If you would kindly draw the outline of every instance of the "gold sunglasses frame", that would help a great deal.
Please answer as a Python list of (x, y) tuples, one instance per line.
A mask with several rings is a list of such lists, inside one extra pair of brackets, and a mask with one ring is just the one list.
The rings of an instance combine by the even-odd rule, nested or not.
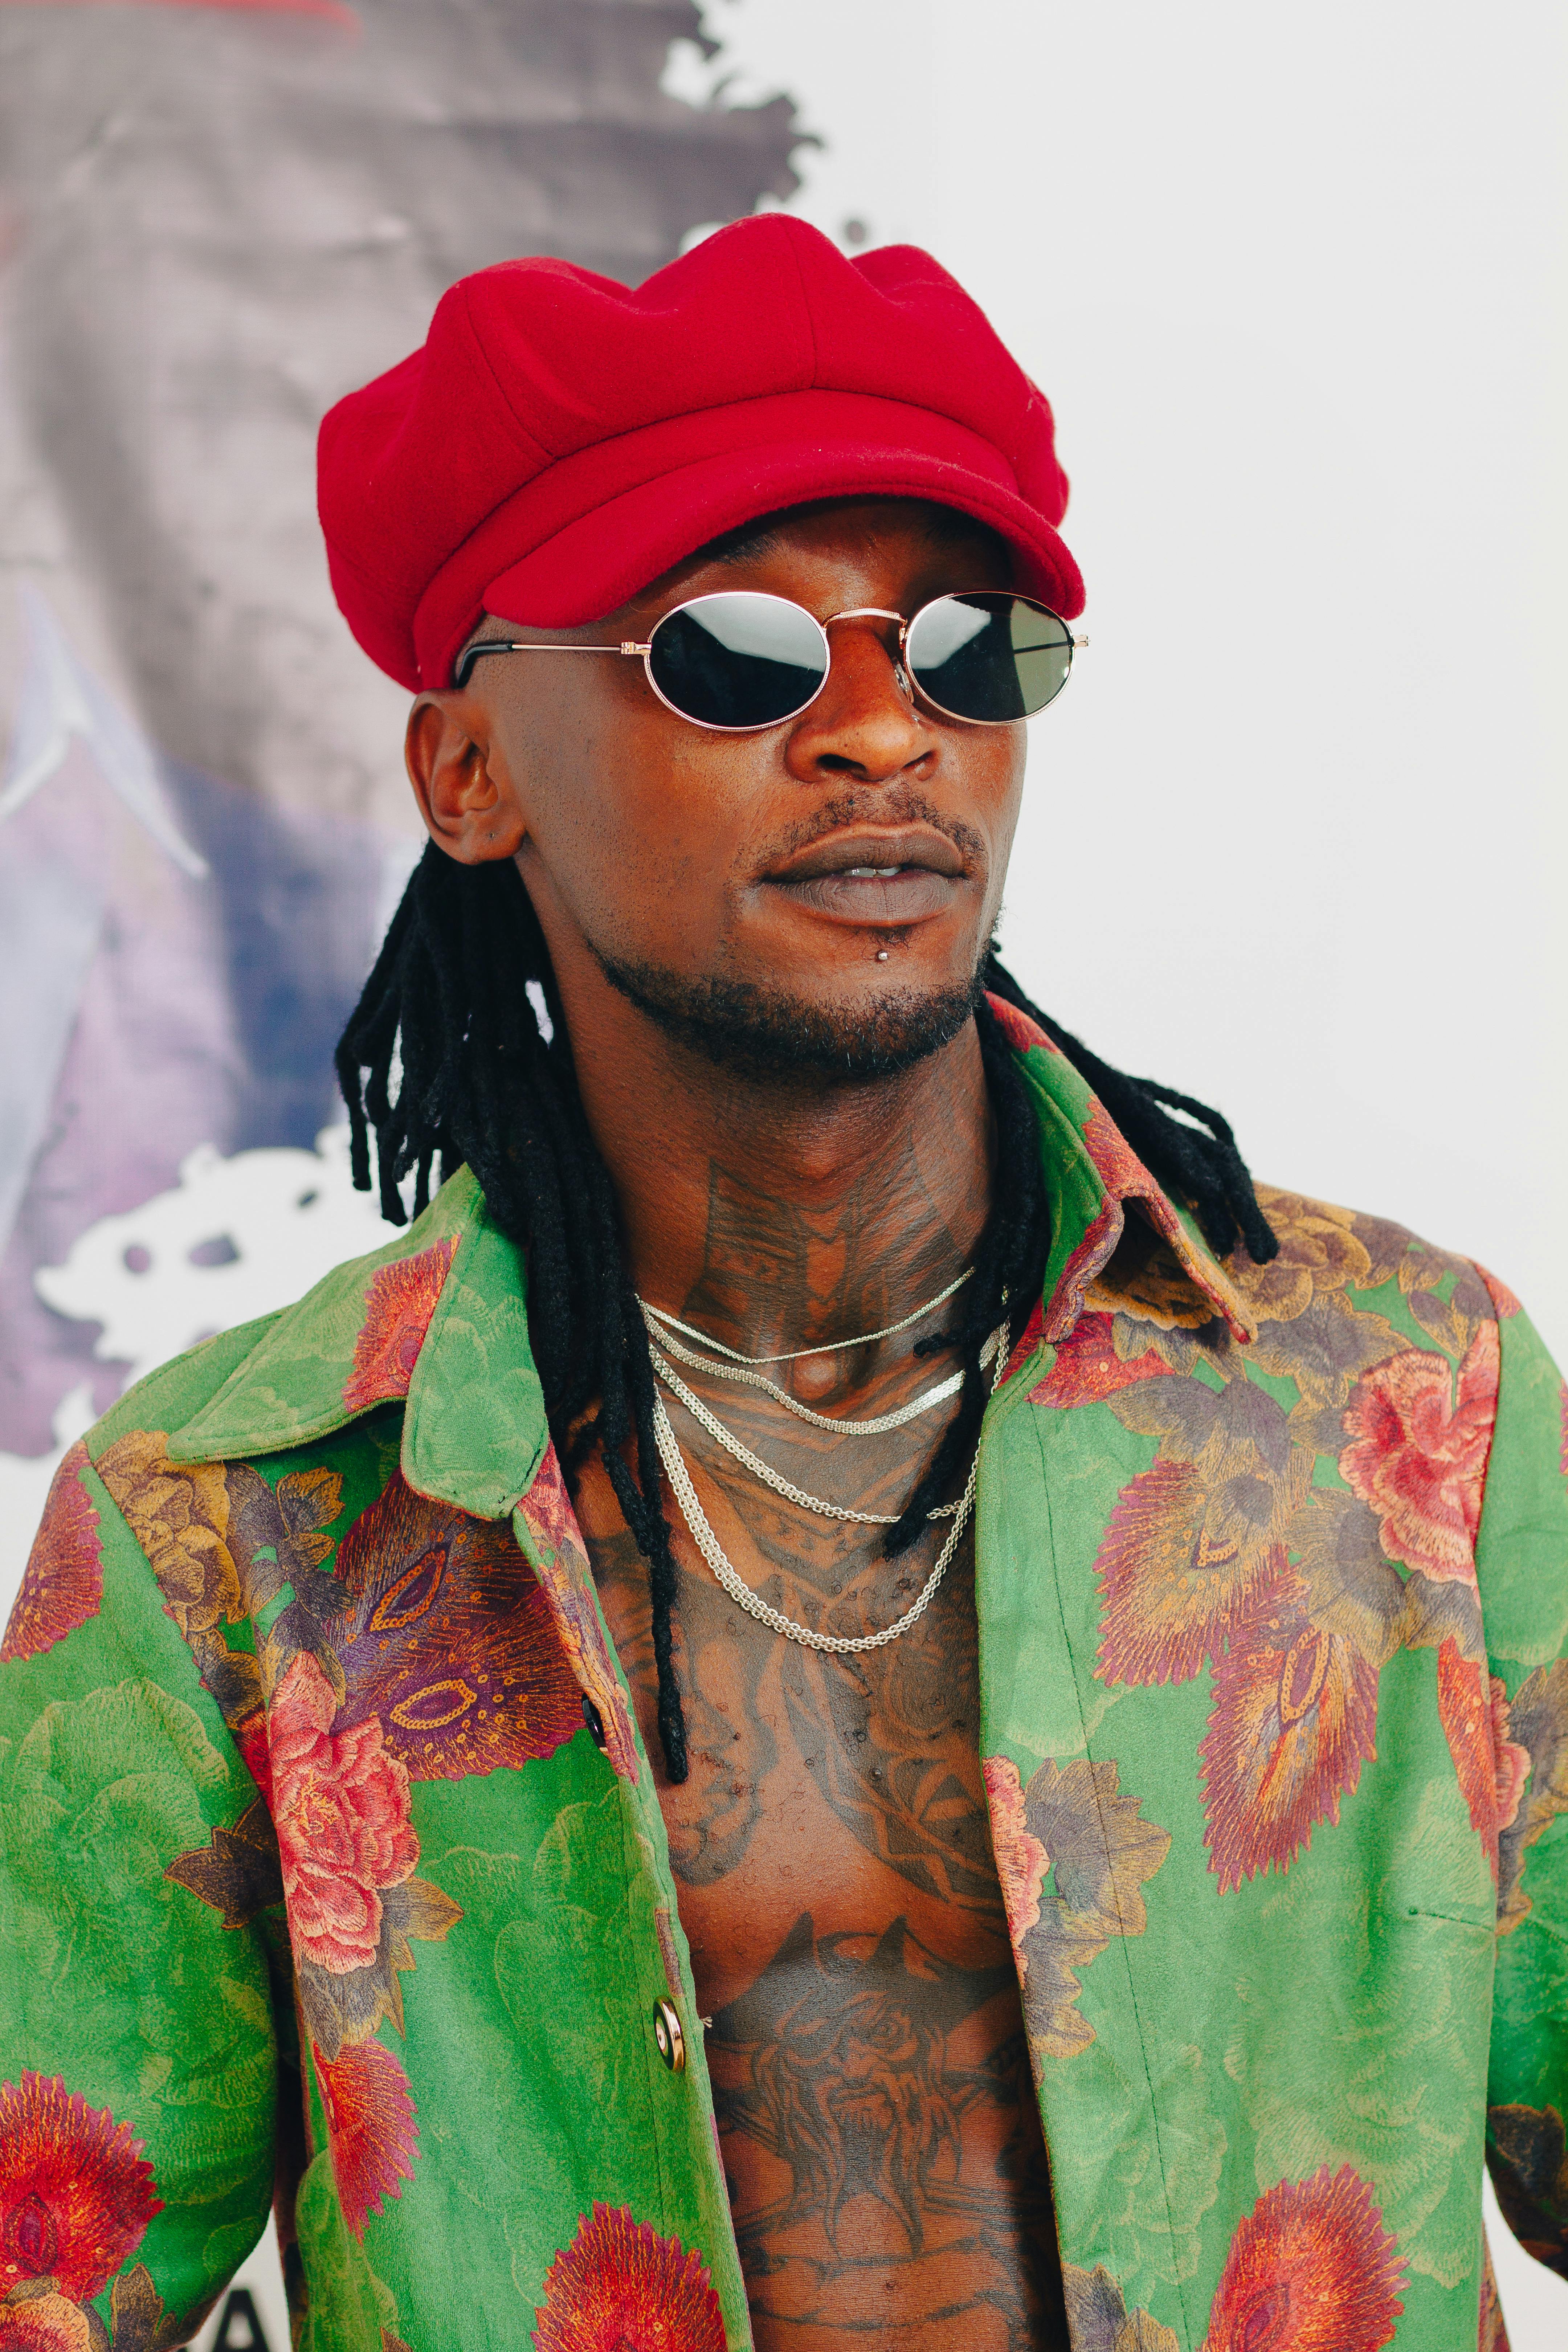
[[(896, 621), (900, 630), (893, 668), (904, 689), (943, 717), (966, 726), (1016, 725), (1018, 720), (977, 719), (950, 710), (931, 695), (907, 664), (907, 648), (910, 633), (922, 616), (937, 604), (979, 595), (1006, 595), (1053, 621), (1067, 631), (1067, 667), (1060, 685), (1039, 711), (1057, 700), (1070, 677), (1074, 652), (1088, 646), (1088, 636), (1072, 635), (1065, 618), (1039, 600), (1012, 591), (988, 590), (950, 591), (929, 600), (910, 618), (886, 608), (849, 608), (821, 621), (793, 599), (773, 596), (769, 592), (737, 590), (710, 592), (681, 602), (659, 617), (647, 642), (623, 641), (613, 646), (508, 640), (478, 640), (466, 645), (454, 665), (453, 686), (466, 688), (475, 661), (489, 654), (530, 652), (591, 653), (641, 658), (648, 684), (656, 698), (677, 716), (705, 731), (734, 734), (761, 732), (794, 722), (808, 709), (826, 687), (830, 676), (831, 648), (826, 631), (839, 622), (876, 618)], [(726, 726), (696, 718), (671, 700), (659, 687), (650, 668), (654, 638), (668, 621), (705, 603), (738, 594), (756, 595), (790, 607), (811, 621), (822, 639), (826, 657), (823, 676), (816, 688), (795, 709), (779, 718), (742, 727)]]

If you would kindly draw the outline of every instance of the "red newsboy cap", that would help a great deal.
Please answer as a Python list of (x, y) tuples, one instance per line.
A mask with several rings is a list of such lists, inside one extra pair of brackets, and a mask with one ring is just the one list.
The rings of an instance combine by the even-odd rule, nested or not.
[(447, 684), (454, 658), (484, 611), (542, 628), (574, 625), (605, 615), (713, 536), (781, 507), (838, 494), (910, 496), (938, 501), (989, 523), (1016, 551), (1020, 585), (1070, 619), (1083, 609), (1082, 578), (1057, 530), (1068, 499), (1048, 406), (963, 289), (925, 252), (885, 247), (851, 261), (817, 230), (786, 215), (763, 215), (718, 231), (635, 289), (552, 257), (506, 261), (458, 281), (439, 300), (425, 347), (327, 413), (319, 439), (319, 504), (335, 593), (357, 641), (382, 668), (410, 689)]

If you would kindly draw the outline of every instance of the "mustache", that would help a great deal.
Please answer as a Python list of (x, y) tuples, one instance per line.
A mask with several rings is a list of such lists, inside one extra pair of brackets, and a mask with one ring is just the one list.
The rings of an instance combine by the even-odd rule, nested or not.
[(966, 875), (984, 859), (984, 837), (961, 819), (937, 806), (915, 785), (847, 787), (774, 838), (758, 862), (762, 871), (810, 847), (818, 841), (857, 824), (883, 825), (924, 824), (951, 842), (962, 856)]

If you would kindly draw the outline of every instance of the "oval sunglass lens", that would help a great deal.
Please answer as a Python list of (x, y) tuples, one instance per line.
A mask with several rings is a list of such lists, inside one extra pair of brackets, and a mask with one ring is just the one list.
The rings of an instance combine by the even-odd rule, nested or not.
[(1066, 623), (1035, 601), (994, 591), (940, 598), (921, 610), (911, 624), (908, 644), (909, 665), (917, 682), (933, 704), (960, 718), (994, 723), (1026, 718), (1045, 708), (1065, 685), (1071, 660), (1072, 638)]
[(773, 725), (803, 710), (818, 691), (826, 674), (828, 656), (823, 633), (806, 611), (781, 598), (738, 590), (694, 599), (668, 614), (652, 631), (647, 667), (656, 688), (675, 709), (698, 723), (720, 729), (744, 730)]

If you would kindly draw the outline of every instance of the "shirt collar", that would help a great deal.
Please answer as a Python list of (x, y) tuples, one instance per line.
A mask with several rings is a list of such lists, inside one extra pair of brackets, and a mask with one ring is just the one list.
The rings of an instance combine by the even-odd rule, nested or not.
[(423, 1216), (383, 1250), (339, 1267), (262, 1331), (256, 1346), (203, 1408), (168, 1440), (174, 1461), (226, 1460), (277, 1452), (320, 1440), (380, 1403), (405, 1398), (402, 1439), (403, 1474), (422, 1493), (487, 1518), (505, 1516), (533, 1481), (549, 1440), (542, 1395), (528, 1337), (523, 1255), (490, 1219), (472, 1172), (466, 1166), (445, 1184)]
[(1152, 1227), (1175, 1260), (1175, 1280), (1188, 1288), (1194, 1305), (1223, 1319), (1236, 1339), (1246, 1340), (1255, 1335), (1241, 1297), (1188, 1219), (1181, 1214), (1117, 1129), (1088, 1083), (1040, 1027), (1017, 1008), (993, 995), (987, 1003), (1018, 1056), (1018, 1066), (1034, 1101), (1052, 1219), (1052, 1242), (1037, 1321), (1033, 1315), (1026, 1337), (1059, 1344), (1077, 1328), (1089, 1287), (1104, 1274), (1123, 1238), (1130, 1208)]

